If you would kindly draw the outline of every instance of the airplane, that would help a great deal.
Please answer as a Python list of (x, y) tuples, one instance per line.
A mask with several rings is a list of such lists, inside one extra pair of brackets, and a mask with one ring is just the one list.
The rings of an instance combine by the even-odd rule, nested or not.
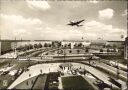
[(84, 26), (83, 25), (79, 25), (81, 22), (86, 21), (84, 19), (76, 22), (72, 21), (71, 20), (69, 24), (67, 24), (67, 25), (80, 27), (80, 26)]

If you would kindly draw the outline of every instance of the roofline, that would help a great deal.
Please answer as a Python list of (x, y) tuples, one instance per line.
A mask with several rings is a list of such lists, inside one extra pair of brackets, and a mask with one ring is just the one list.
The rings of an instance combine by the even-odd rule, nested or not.
[(10, 40), (4, 39), (6, 40), (0, 40), (0, 42), (23, 42), (21, 41), (27, 42), (31, 40)]
[(106, 41), (109, 42), (125, 42), (123, 41)]

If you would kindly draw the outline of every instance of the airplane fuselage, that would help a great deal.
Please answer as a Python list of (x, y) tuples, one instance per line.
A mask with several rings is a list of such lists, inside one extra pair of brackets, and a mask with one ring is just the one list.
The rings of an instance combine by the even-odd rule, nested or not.
[(71, 22), (68, 24), (67, 25), (75, 26), (80, 27), (78, 26), (82, 26), (84, 25), (79, 25), (80, 23), (84, 21), (85, 20), (81, 20), (76, 22)]

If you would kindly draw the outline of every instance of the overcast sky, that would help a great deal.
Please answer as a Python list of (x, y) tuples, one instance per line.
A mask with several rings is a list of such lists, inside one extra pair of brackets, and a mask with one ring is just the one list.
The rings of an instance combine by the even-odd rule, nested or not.
[[(106, 40), (121, 40), (121, 35), (127, 36), (126, 35), (127, 27), (127, 5), (126, 1), (74, 1), (52, 1), (32, 0), (0, 0), (0, 30), (1, 38), (4, 39), (14, 39), (15, 37), (18, 39), (22, 38), (23, 39), (27, 39), (34, 40), (32, 39), (47, 40), (81, 40), (83, 36), (84, 40), (95, 40), (98, 38), (102, 38)], [(84, 25), (85, 26), (79, 27), (74, 26), (74, 27), (66, 25), (70, 21), (77, 21), (85, 18), (85, 22), (80, 23)]]

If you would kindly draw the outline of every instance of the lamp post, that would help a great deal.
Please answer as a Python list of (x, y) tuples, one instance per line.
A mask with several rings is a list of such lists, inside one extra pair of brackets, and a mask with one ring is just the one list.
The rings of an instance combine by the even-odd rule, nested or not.
[(118, 61), (116, 61), (116, 65), (115, 65), (117, 69), (117, 79), (119, 79), (119, 70)]
[(65, 47), (64, 50), (64, 63), (65, 61), (65, 57), (66, 53), (65, 52)]
[(125, 52), (127, 65), (127, 90), (128, 88), (128, 31), (127, 33), (127, 38), (125, 40), (125, 47), (126, 51)]
[[(124, 46), (124, 58), (127, 64), (127, 80), (126, 85), (127, 83), (127, 90), (128, 88), (128, 35), (127, 36), (125, 39)], [(127, 31), (127, 35), (128, 33)]]
[[(127, 33), (126, 44), (127, 49), (126, 47), (127, 50), (126, 51), (127, 56), (126, 54), (127, 58), (127, 90), (128, 88), (128, 26), (127, 28)], [(127, 24), (128, 22), (128, 9), (127, 11)], [(128, 7), (128, 1), (127, 3), (127, 9)]]
[[(125, 45), (126, 49), (126, 56), (127, 68), (127, 83), (126, 81), (127, 85), (127, 90), (128, 88), (128, 26), (127, 29), (127, 36), (125, 40), (125, 43), (126, 47)], [(127, 11), (127, 24), (128, 22), (128, 9)], [(128, 7), (128, 1), (127, 3), (127, 9)]]
[(16, 51), (17, 45), (16, 37), (15, 36), (14, 47), (14, 58), (17, 58), (18, 56), (17, 49)]
[[(126, 81), (127, 85), (127, 90), (128, 88), (128, 26), (127, 29), (127, 35), (125, 39), (125, 49), (126, 51), (125, 52), (127, 65), (127, 83)], [(128, 22), (128, 16), (127, 17), (127, 24)], [(128, 7), (128, 2), (127, 4), (127, 9)], [(127, 15), (128, 15), (128, 11), (127, 10)]]

